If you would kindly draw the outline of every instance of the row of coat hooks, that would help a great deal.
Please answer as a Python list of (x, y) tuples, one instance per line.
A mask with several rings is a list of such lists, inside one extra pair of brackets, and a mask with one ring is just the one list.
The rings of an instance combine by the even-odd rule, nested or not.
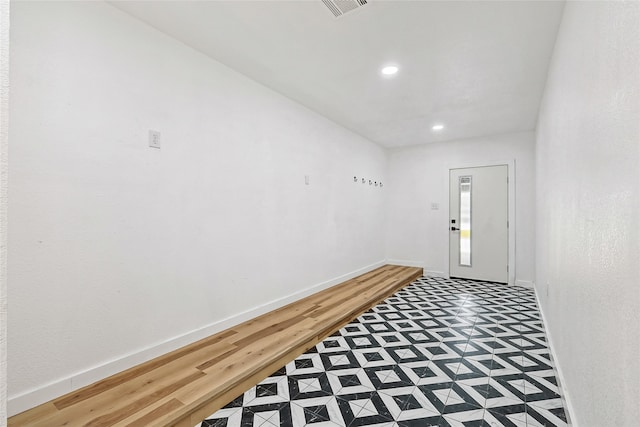
[[(380, 180), (380, 182), (369, 179), (368, 182), (369, 185), (373, 185), (377, 187), (383, 187), (383, 184)], [(354, 183), (357, 183), (359, 180), (357, 176), (354, 176), (353, 179)], [(368, 181), (364, 178), (361, 178), (361, 182), (362, 184), (366, 184), (367, 182)]]

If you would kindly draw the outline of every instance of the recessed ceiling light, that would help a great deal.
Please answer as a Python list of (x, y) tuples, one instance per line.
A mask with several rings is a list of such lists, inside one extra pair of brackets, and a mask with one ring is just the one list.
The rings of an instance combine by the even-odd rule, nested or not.
[(436, 124), (432, 126), (432, 130), (435, 131), (440, 131), (444, 129), (444, 125), (442, 124)]
[(397, 73), (398, 71), (398, 67), (393, 65), (389, 65), (391, 66), (386, 66), (381, 70), (382, 74), (387, 75), (393, 75)]

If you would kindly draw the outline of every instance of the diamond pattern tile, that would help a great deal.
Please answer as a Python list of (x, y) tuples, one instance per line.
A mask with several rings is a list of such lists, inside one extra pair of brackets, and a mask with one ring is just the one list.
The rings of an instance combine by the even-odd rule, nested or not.
[(423, 277), (390, 297), (267, 378), (203, 421), (198, 427), (274, 427), (343, 427), (372, 426), (385, 427), (468, 426), (567, 426), (567, 421), (541, 319), (533, 290), (500, 284), (467, 280)]

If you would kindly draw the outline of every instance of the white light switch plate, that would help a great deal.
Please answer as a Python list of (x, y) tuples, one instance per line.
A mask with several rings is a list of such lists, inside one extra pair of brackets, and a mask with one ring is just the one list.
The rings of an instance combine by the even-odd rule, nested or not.
[(160, 138), (160, 133), (159, 131), (149, 130), (149, 147), (161, 149)]

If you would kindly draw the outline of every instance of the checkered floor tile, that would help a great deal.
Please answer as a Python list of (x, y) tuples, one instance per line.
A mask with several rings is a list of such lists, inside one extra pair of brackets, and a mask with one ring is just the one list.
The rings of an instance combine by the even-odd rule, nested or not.
[(566, 419), (542, 323), (533, 290), (500, 284), (465, 280), (423, 277), (370, 310), (203, 421), (201, 427), (249, 427), (300, 426), (323, 427), (387, 426), (410, 427), (443, 426), (566, 426)]

